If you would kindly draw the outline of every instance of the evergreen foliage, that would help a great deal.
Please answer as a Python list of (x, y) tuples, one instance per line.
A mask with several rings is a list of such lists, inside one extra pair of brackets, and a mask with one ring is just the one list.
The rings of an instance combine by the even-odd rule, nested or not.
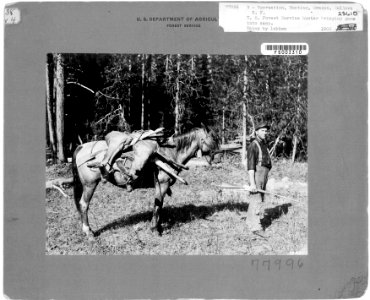
[[(241, 104), (245, 101), (248, 113), (254, 121), (265, 120), (271, 124), (269, 140), (270, 148), (275, 144), (274, 155), (288, 157), (292, 156), (294, 136), (297, 138), (297, 159), (307, 159), (307, 56), (216, 55), (136, 54), (63, 54), (64, 58), (65, 98), (65, 142), (68, 149), (74, 149), (81, 139), (84, 142), (103, 138), (105, 134), (112, 130), (129, 131), (140, 129), (153, 129), (164, 126), (170, 134), (176, 132), (181, 133), (198, 126), (202, 123), (212, 128), (227, 142), (240, 138), (242, 133), (242, 109)], [(248, 119), (247, 132), (251, 133), (253, 129), (252, 122)]]

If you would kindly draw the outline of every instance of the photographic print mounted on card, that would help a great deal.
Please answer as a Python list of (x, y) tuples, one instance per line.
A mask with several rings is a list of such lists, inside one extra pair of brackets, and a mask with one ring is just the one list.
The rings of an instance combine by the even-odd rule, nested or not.
[(5, 11), (4, 148), (4, 293), (11, 298), (89, 299), (94, 298), (265, 298), (337, 298), (362, 296), (367, 284), (367, 136), (367, 15), (363, 7), (356, 3), (180, 2), (106, 3), (18, 3), (7, 6)]

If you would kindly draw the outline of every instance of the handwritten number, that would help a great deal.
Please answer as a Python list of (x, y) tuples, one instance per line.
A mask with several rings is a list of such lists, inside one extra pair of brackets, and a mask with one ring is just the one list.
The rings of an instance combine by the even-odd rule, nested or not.
[(252, 262), (252, 267), (255, 263), (256, 261), (256, 270), (258, 271), (259, 260), (257, 259), (253, 259)]
[(267, 270), (270, 270), (270, 260), (266, 260), (262, 262), (262, 266), (266, 265), (264, 264), (267, 263), (268, 265)]
[(291, 269), (293, 269), (294, 263), (293, 259), (288, 259), (287, 258), (286, 265), (291, 267)]
[[(301, 269), (302, 268), (304, 264), (302, 260), (300, 259), (297, 260), (291, 259), (284, 260), (280, 259), (276, 259), (272, 261), (269, 259), (265, 260), (262, 260), (261, 266), (265, 268), (263, 270), (271, 271), (272, 268), (272, 270), (276, 270), (276, 269), (280, 271), (285, 266), (291, 269), (292, 270), (295, 268)], [(253, 259), (251, 262), (252, 267), (254, 267), (256, 271), (259, 271), (259, 266), (260, 260), (258, 259)]]
[(299, 268), (302, 268), (303, 266), (303, 261), (300, 260), (302, 259), (298, 259), (298, 260), (297, 264)]
[(280, 270), (281, 266), (281, 259), (277, 259), (276, 261), (275, 259), (275, 265), (278, 265), (278, 270)]

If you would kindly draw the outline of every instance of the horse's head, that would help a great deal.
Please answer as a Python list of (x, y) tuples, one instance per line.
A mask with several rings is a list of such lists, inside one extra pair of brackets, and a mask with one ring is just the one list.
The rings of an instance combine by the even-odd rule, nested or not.
[(217, 136), (213, 131), (209, 131), (208, 129), (203, 127), (204, 128), (195, 128), (189, 132), (173, 137), (173, 141), (176, 146), (175, 150), (177, 154), (181, 152), (182, 159), (186, 159), (183, 161), (188, 161), (199, 149), (203, 155), (207, 155), (210, 156), (210, 161), (212, 160), (216, 150), (219, 148), (219, 140)]
[(199, 148), (204, 156), (205, 155), (206, 155), (210, 157), (210, 161), (212, 161), (214, 157), (215, 151), (219, 149), (219, 143), (220, 145), (219, 139), (216, 133), (212, 130), (210, 130), (206, 127), (200, 129), (199, 140)]

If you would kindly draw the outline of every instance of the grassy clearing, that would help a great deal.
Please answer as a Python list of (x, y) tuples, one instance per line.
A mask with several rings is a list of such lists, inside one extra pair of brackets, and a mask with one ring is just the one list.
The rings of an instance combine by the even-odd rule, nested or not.
[[(65, 198), (56, 190), (48, 190), (46, 196), (46, 254), (89, 254), (174, 255), (247, 255), (264, 254), (268, 255), (307, 254), (307, 163), (296, 163), (292, 167), (288, 161), (276, 161), (270, 173), (271, 183), (270, 190), (294, 198), (295, 203), (282, 205), (279, 198), (267, 196), (264, 206), (266, 211), (264, 222), (268, 226), (265, 231), (265, 238), (254, 235), (250, 232), (246, 218), (248, 196), (230, 191), (221, 193), (211, 185), (223, 182), (235, 184), (246, 184), (246, 170), (238, 165), (238, 158), (229, 157), (219, 164), (211, 167), (200, 167), (181, 173), (189, 183), (188, 187), (177, 182), (172, 188), (173, 196), (165, 198), (163, 232), (162, 237), (150, 231), (154, 191), (153, 188), (135, 190), (129, 193), (108, 183), (99, 185), (90, 206), (89, 216), (91, 228), (99, 233), (95, 242), (89, 242), (82, 233), (79, 216), (74, 205), (72, 187), (66, 190), (70, 198)], [(46, 169), (46, 179), (71, 176), (70, 164), (49, 166)]]

